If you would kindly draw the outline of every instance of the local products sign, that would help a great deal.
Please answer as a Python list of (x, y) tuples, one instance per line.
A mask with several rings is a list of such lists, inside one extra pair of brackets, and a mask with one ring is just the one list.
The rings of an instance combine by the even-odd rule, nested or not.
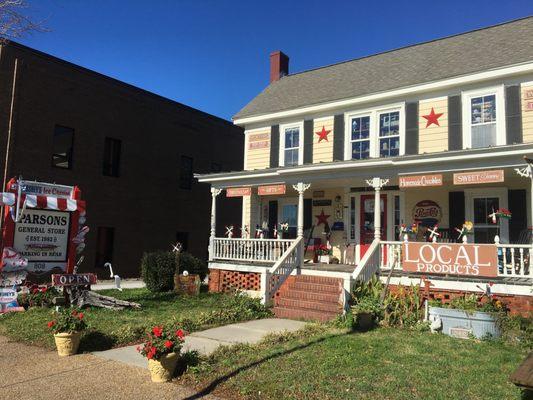
[(487, 244), (458, 244), (414, 242), (405, 242), (402, 246), (402, 270), (408, 272), (415, 272), (429, 274), (444, 274), (465, 276), (488, 277), (497, 277), (498, 265), (497, 250), (495, 245)]
[(489, 171), (480, 171), (460, 173), (454, 173), (453, 178), (454, 185), (482, 184), (487, 183), (497, 183), (504, 182), (504, 170), (491, 170)]
[(44, 272), (55, 267), (65, 268), (66, 264), (69, 239), (70, 213), (37, 209), (27, 209), (18, 223), (15, 224), (14, 247), (19, 252), (21, 256), (28, 259), (28, 271), (35, 272)]
[(286, 187), (283, 183), (278, 185), (274, 185), (260, 186), (258, 188), (258, 195), (282, 195), (286, 193)]
[(442, 215), (441, 206), (440, 208), (439, 204), (431, 200), (424, 200), (415, 204), (412, 214), (413, 214), (413, 219), (418, 222), (425, 226), (432, 226), (439, 223), (441, 219)]
[(402, 188), (425, 187), (434, 186), (443, 186), (443, 178), (442, 174), (436, 174), (434, 175), (429, 175), (407, 176), (399, 176), (399, 187)]
[(249, 187), (242, 187), (240, 188), (227, 188), (226, 191), (226, 197), (237, 197), (250, 196), (251, 194), (251, 188)]

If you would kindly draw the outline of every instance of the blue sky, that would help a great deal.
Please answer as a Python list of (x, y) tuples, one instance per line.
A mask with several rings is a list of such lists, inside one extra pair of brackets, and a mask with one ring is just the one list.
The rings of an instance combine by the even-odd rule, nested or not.
[(27, 12), (44, 21), (50, 32), (36, 33), (19, 41), (29, 46), (224, 118), (229, 119), (268, 84), (270, 51), (279, 49), (290, 55), (290, 72), (297, 72), (511, 20), (533, 14), (533, 0), (440, 1), (419, 0), (403, 1), (286, 1), (136, 0), (27, 0), (31, 7)]

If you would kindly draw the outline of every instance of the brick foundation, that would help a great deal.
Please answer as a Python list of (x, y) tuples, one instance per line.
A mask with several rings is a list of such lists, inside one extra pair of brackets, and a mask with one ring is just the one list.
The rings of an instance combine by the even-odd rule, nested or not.
[(261, 288), (261, 274), (253, 272), (245, 272), (213, 269), (212, 269), (211, 268), (209, 275), (209, 291), (214, 292), (225, 292), (233, 290), (252, 290), (259, 291)]
[[(529, 317), (533, 316), (533, 296), (507, 295), (493, 294), (494, 299), (499, 300), (509, 309), (511, 314), (519, 314), (525, 317)], [(479, 292), (468, 292), (455, 290), (439, 289), (429, 289), (429, 299), (439, 300), (446, 304), (456, 298), (464, 296), (466, 294), (474, 294), (479, 295)], [(389, 287), (392, 292), (397, 291), (400, 287), (400, 285), (390, 285)]]

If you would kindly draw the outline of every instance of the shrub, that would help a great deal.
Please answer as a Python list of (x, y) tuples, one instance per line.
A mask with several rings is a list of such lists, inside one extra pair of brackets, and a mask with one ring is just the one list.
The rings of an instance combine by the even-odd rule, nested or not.
[(29, 293), (21, 293), (18, 297), (18, 301), (19, 305), (27, 308), (30, 307), (48, 307), (52, 305), (52, 301), (55, 297), (59, 296), (59, 293), (55, 287), (51, 286), (45, 286), (39, 287), (38, 285), (34, 285), (29, 288)]
[(141, 269), (142, 277), (146, 285), (147, 289), (153, 292), (163, 292), (172, 290), (174, 285), (174, 281), (173, 279), (176, 268), (176, 261), (174, 253), (165, 251), (157, 251), (159, 252), (145, 253), (143, 256), (141, 263)]
[(203, 280), (206, 276), (208, 272), (207, 264), (203, 261), (187, 252), (179, 253), (179, 265), (175, 272), (179, 273), (183, 273), (183, 271), (187, 271), (191, 274), (196, 274), (200, 275), (200, 279)]
[(264, 318), (273, 315), (261, 302), (259, 298), (252, 298), (246, 294), (241, 292), (236, 292), (234, 295), (225, 297), (222, 301), (222, 305), (221, 309), (199, 314), (198, 320), (200, 325), (208, 325), (234, 322)]

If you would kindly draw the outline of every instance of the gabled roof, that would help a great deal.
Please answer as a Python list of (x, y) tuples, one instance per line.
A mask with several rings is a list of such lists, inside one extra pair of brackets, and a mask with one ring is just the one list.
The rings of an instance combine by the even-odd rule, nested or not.
[(332, 65), (286, 76), (270, 85), (232, 118), (237, 119), (351, 98), (434, 81), (516, 64), (533, 61), (533, 16), (469, 32)]

